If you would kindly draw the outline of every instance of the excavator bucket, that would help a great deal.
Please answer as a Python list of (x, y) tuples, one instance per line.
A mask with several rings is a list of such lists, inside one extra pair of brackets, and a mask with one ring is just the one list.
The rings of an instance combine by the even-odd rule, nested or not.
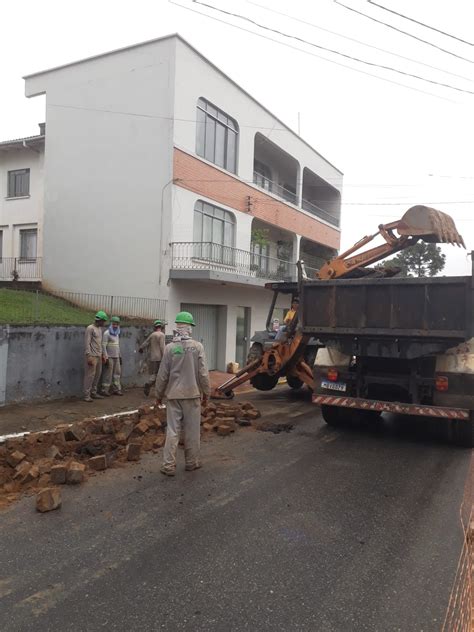
[(429, 243), (449, 243), (455, 245), (461, 246), (465, 248), (464, 240), (458, 231), (452, 218), (447, 214), (429, 207), (421, 205), (417, 205), (410, 208), (402, 217), (397, 227), (397, 231), (400, 235), (417, 237)]

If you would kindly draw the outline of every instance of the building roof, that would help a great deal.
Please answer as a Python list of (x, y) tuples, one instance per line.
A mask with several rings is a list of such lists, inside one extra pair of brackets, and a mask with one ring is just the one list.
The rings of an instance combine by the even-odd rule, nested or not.
[(178, 39), (228, 80), (269, 114), (280, 124), (326, 162), (342, 175), (344, 174), (329, 161), (312, 147), (309, 143), (302, 138), (292, 129), (277, 117), (267, 108), (212, 62), (178, 33), (173, 33), (168, 35), (110, 51), (58, 66), (23, 76), (24, 81), (47, 73), (53, 72), (80, 64), (86, 62), (102, 58), (111, 55), (134, 49), (152, 44), (169, 39), (174, 38)]
[(45, 139), (45, 134), (31, 136), (15, 139), (0, 141), (0, 151), (6, 151), (10, 149), (17, 149), (23, 146), (33, 145), (36, 146), (43, 144)]

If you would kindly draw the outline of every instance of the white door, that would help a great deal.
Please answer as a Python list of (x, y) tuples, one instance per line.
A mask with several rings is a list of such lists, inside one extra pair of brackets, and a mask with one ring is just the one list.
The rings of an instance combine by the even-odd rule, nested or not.
[(218, 326), (218, 307), (214, 305), (193, 304), (181, 303), (181, 310), (190, 312), (193, 315), (196, 325), (193, 329), (193, 338), (203, 344), (208, 364), (209, 369), (213, 370), (217, 368), (217, 348)]

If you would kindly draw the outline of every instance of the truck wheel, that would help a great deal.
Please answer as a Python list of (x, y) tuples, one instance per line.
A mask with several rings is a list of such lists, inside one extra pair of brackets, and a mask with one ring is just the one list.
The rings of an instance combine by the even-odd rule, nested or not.
[(340, 414), (346, 412), (341, 410), (341, 408), (336, 406), (322, 405), (321, 408), (322, 416), (325, 422), (330, 426), (336, 426), (342, 423), (344, 415)]
[(251, 385), (258, 390), (264, 391), (268, 391), (273, 389), (276, 385), (278, 383), (279, 377), (274, 375), (269, 375), (265, 373), (259, 373), (254, 376), (250, 381)]
[(452, 434), (454, 442), (456, 445), (467, 448), (474, 448), (474, 421), (472, 418), (469, 420), (452, 420)]
[(303, 385), (303, 381), (298, 378), (294, 376), (288, 376), (286, 377), (288, 385), (291, 389), (292, 389), (296, 390), (301, 388)]

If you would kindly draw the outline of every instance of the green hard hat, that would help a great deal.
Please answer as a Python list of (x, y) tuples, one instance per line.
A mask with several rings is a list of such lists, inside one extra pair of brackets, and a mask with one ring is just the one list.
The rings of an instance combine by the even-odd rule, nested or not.
[(163, 324), (161, 320), (160, 319), (156, 319), (153, 324), (156, 328), (156, 326), (161, 326)]
[(96, 313), (95, 318), (97, 320), (101, 320), (106, 321), (108, 320), (108, 316), (107, 315), (104, 311), (100, 310)]
[(114, 316), (111, 318), (111, 322), (120, 323), (120, 317), (116, 316)]
[(195, 326), (194, 319), (191, 313), (190, 313), (186, 311), (181, 311), (183, 312), (178, 313), (175, 320), (175, 323), (180, 323)]

